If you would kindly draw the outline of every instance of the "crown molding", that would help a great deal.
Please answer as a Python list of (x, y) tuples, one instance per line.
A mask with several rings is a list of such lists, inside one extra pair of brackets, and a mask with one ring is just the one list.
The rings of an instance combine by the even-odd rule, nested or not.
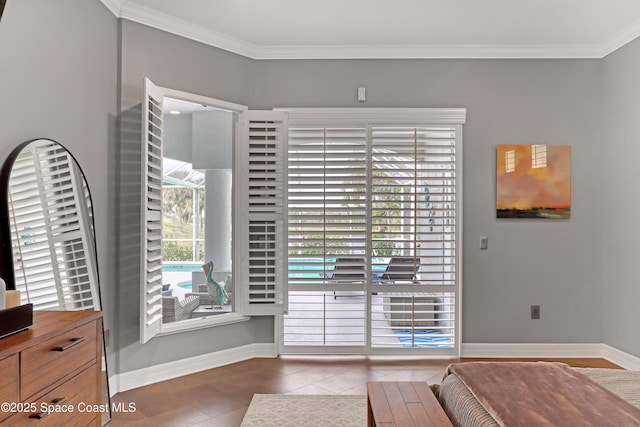
[(118, 18), (122, 17), (121, 16), (122, 2), (124, 0), (100, 0), (105, 7), (114, 15)]
[(265, 46), (256, 51), (253, 58), (258, 60), (281, 59), (540, 59), (563, 58), (599, 58), (599, 49), (589, 46), (550, 46), (516, 45), (512, 46), (498, 45), (361, 45), (348, 46), (339, 45), (337, 46)]
[(180, 36), (256, 60), (307, 59), (601, 59), (640, 36), (640, 19), (599, 44), (587, 45), (478, 45), (471, 44), (459, 45), (317, 45), (263, 46), (250, 43), (210, 29), (140, 5), (126, 0), (100, 0), (116, 17), (125, 19)]
[(627, 27), (619, 31), (600, 45), (600, 57), (603, 58), (639, 37), (640, 37), (640, 18)]
[(234, 53), (254, 59), (258, 51), (258, 47), (254, 45), (235, 38), (222, 33), (216, 32), (209, 29), (146, 7), (124, 0), (121, 11), (120, 17), (135, 22), (145, 25), (193, 40)]

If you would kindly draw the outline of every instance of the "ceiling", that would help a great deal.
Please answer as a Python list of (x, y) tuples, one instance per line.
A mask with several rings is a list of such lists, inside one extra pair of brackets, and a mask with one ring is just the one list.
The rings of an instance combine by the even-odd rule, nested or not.
[(321, 58), (602, 58), (640, 35), (640, 0), (353, 0), (182, 0), (101, 0), (115, 15), (256, 59)]

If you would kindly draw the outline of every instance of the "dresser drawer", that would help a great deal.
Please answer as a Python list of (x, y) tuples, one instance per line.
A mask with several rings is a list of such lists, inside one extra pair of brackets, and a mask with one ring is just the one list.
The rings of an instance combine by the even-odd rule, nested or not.
[[(18, 355), (13, 355), (1, 360), (0, 361), (0, 402), (7, 402), (12, 403), (19, 402), (19, 398)], [(12, 413), (0, 412), (0, 422), (7, 418)]]
[[(94, 423), (99, 413), (83, 411), (85, 404), (90, 405), (95, 403), (97, 398), (95, 383), (97, 372), (97, 365), (92, 365), (77, 375), (37, 400), (33, 400), (29, 402), (34, 404), (37, 411), (29, 413), (29, 412), (15, 414), (8, 422), (10, 426), (35, 426), (39, 427), (52, 426), (63, 426), (67, 427), (74, 426), (83, 427)], [(54, 409), (48, 413), (41, 411), (50, 407)], [(39, 415), (41, 418), (32, 418)]]
[(20, 400), (25, 400), (86, 364), (96, 361), (97, 333), (96, 322), (90, 322), (65, 333), (55, 336), (35, 346), (21, 352), (20, 374), (21, 379), (20, 388)]

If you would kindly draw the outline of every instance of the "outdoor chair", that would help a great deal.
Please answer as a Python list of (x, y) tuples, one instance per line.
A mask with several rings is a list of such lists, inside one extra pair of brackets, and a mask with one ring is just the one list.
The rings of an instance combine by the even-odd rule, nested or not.
[[(333, 272), (328, 275), (332, 282), (337, 283), (360, 283), (365, 281), (365, 273), (364, 258), (353, 258), (336, 258), (335, 264)], [(334, 292), (334, 300), (338, 296), (335, 290)], [(344, 295), (347, 296), (360, 296), (360, 292), (356, 295)]]
[(364, 269), (365, 269), (363, 258), (336, 258), (335, 264), (333, 272), (329, 276), (333, 281), (342, 282), (364, 281), (365, 275)]
[(200, 305), (214, 305), (214, 300), (210, 294), (209, 296), (207, 285), (205, 284), (198, 284), (198, 291), (194, 292), (186, 293), (185, 296), (188, 297), (192, 296), (196, 296), (200, 298)]
[(415, 283), (417, 272), (420, 264), (413, 258), (393, 257), (390, 260), (385, 270), (380, 279), (380, 283), (387, 283), (408, 282)]
[(190, 318), (191, 314), (200, 304), (200, 297), (192, 295), (193, 296), (188, 296), (181, 302), (177, 296), (168, 296), (162, 298), (163, 308), (163, 323), (168, 323), (188, 319)]

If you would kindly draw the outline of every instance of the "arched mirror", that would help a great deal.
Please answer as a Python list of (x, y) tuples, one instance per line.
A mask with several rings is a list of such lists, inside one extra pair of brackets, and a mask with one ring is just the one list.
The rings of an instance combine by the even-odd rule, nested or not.
[[(3, 267), (0, 272), (7, 282), (7, 288), (20, 290), (22, 304), (32, 303), (34, 310), (101, 310), (92, 204), (88, 185), (78, 164), (69, 151), (57, 142), (45, 138), (23, 143), (13, 151), (3, 166), (2, 175), (2, 213), (4, 220), (2, 248)], [(103, 349), (103, 404), (110, 409), (106, 362)], [(103, 413), (103, 425), (110, 420), (110, 412)]]

